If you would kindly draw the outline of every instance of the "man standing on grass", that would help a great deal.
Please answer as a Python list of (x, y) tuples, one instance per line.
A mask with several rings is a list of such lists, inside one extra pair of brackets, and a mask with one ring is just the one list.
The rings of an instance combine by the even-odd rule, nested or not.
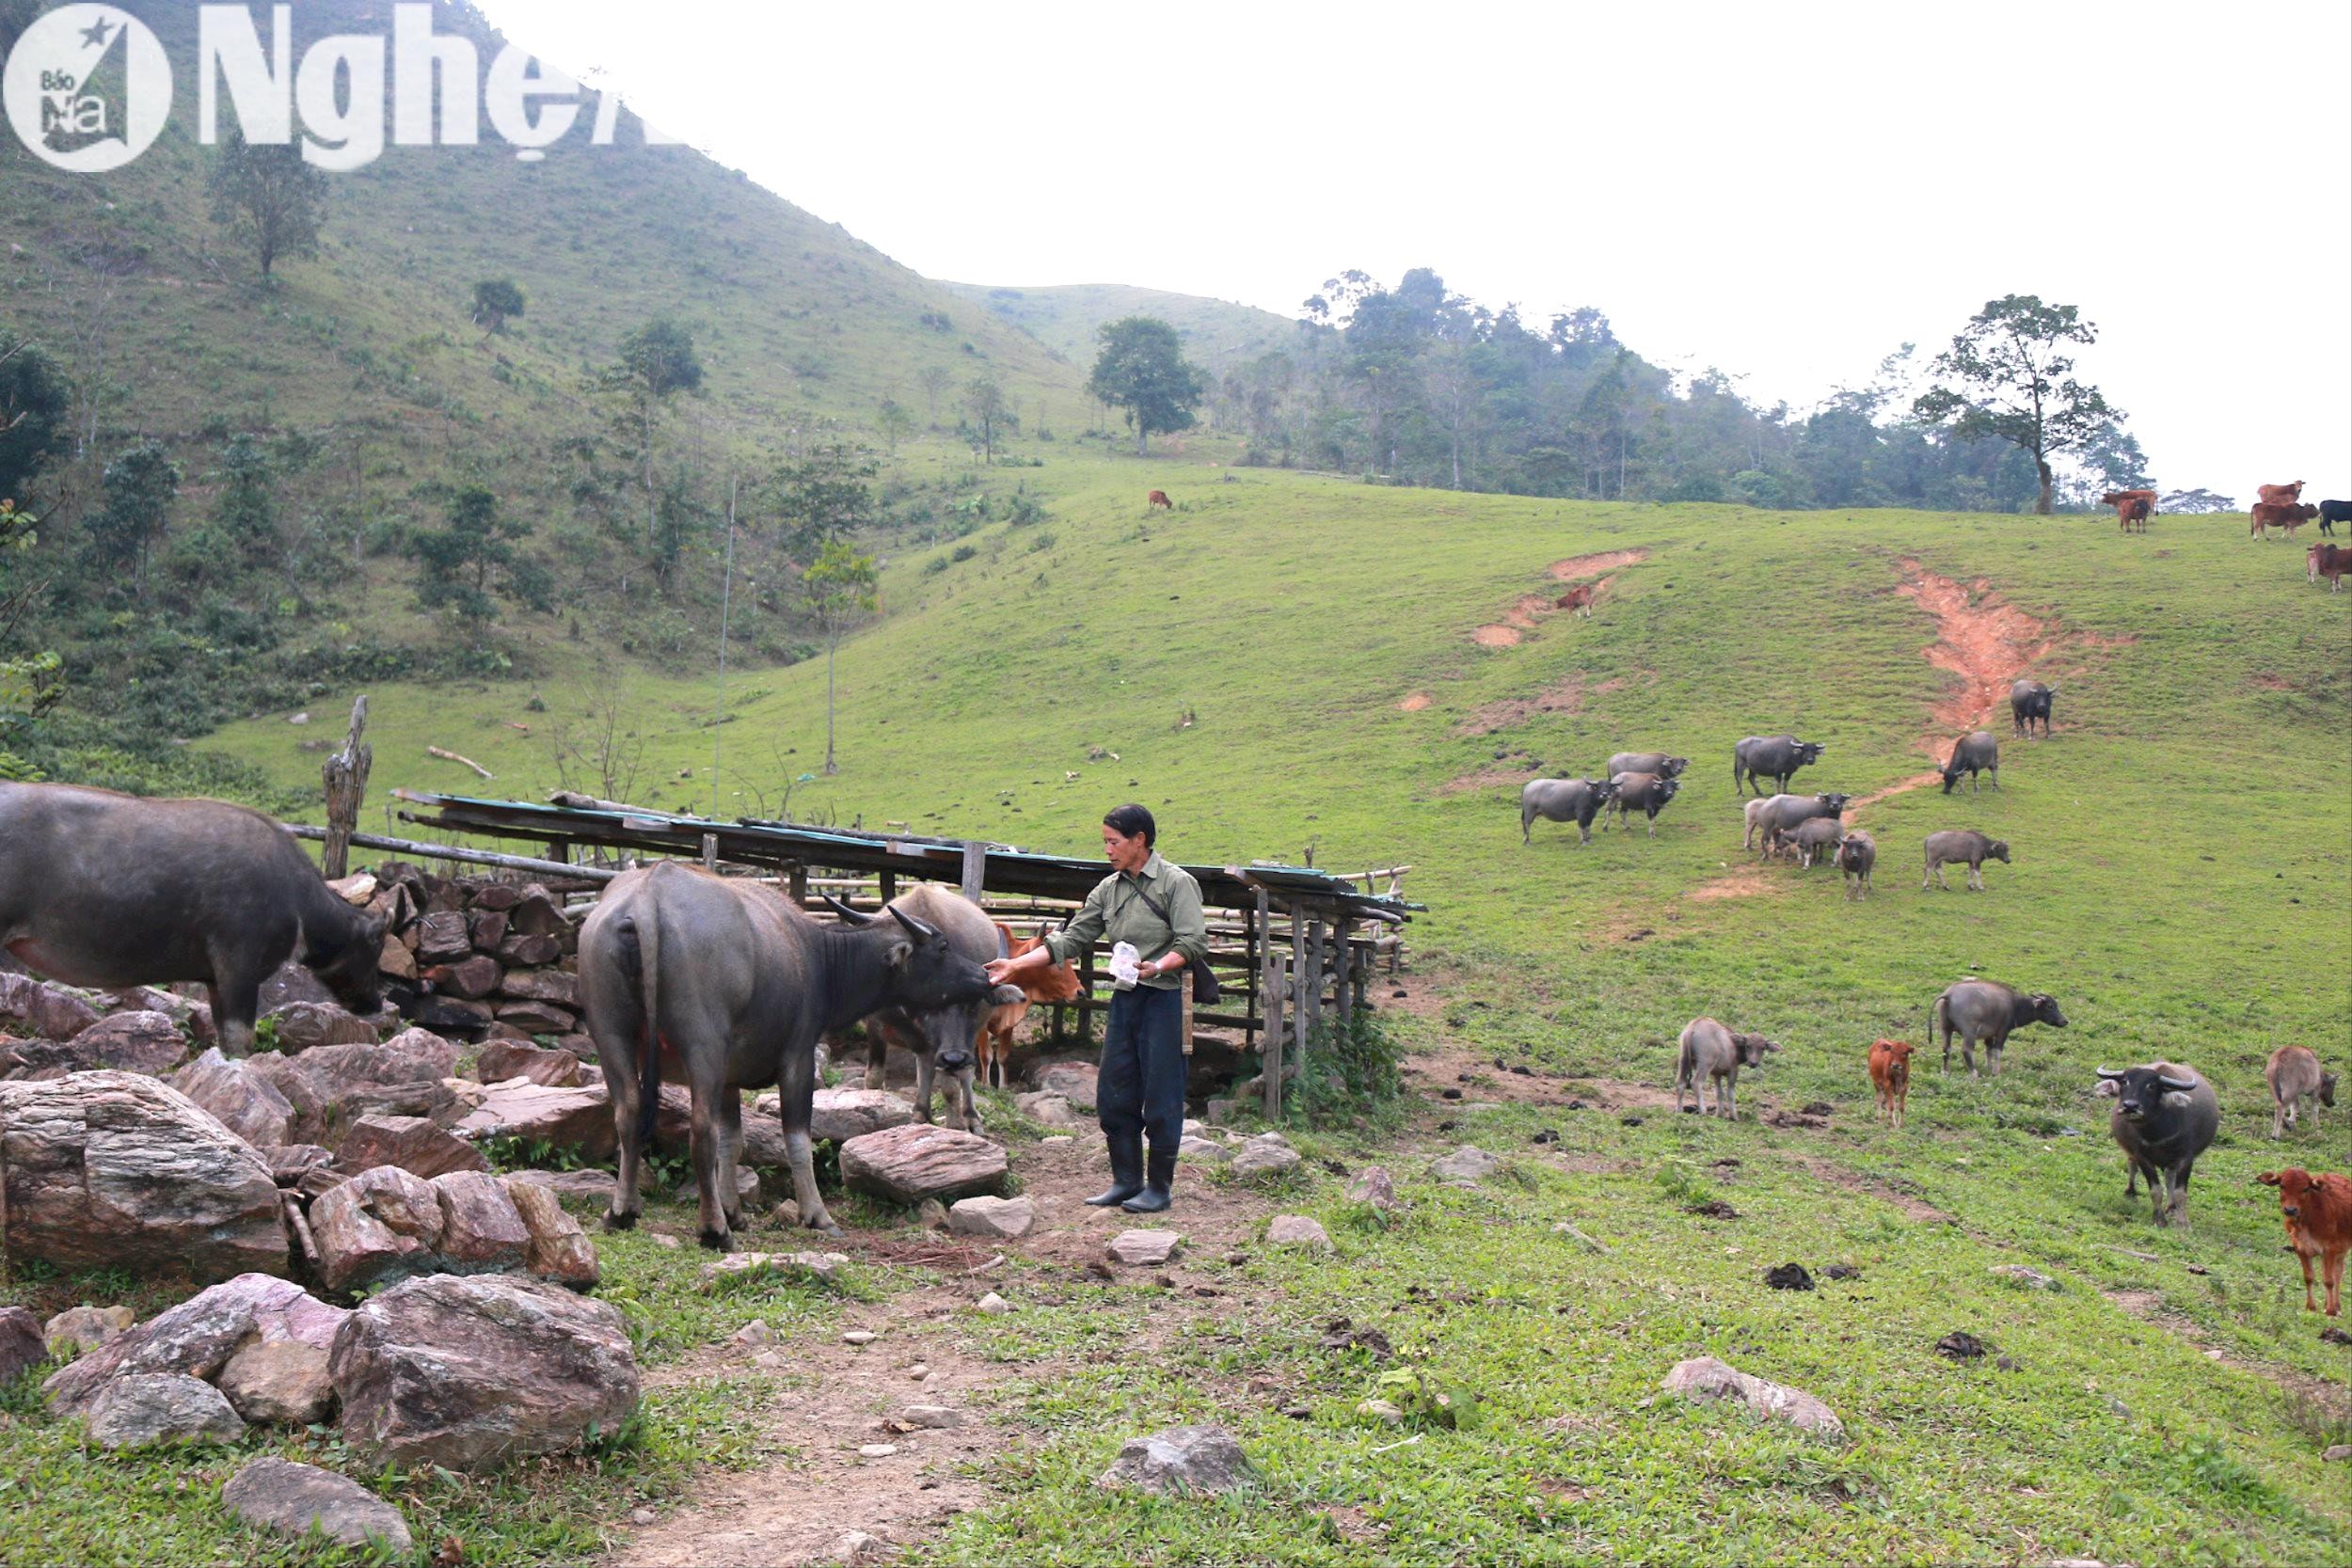
[(987, 966), (992, 983), (1003, 983), (1022, 971), (1069, 961), (1106, 936), (1115, 944), (1112, 971), (1116, 987), (1100, 1067), (1096, 1099), (1113, 1176), (1111, 1187), (1087, 1203), (1149, 1214), (1168, 1210), (1184, 1122), (1187, 1076), (1184, 1054), (1182, 993), (1188, 965), (1207, 953), (1207, 934), (1199, 886), (1191, 875), (1155, 852), (1156, 823), (1147, 807), (1127, 803), (1103, 818), (1103, 840), (1112, 872), (1094, 888), (1076, 915), (1040, 947), (1020, 958), (995, 960)]

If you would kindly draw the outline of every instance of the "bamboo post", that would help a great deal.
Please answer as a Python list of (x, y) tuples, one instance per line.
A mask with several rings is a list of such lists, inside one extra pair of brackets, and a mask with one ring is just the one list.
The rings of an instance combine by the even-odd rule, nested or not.
[(1310, 951), (1308, 916), (1303, 905), (1295, 902), (1292, 908), (1289, 1003), (1293, 1032), (1292, 1037), (1293, 1057), (1301, 1074), (1305, 1071), (1312, 1020), (1312, 1010), (1309, 974)]
[(364, 693), (356, 700), (344, 746), (326, 761), (323, 770), (327, 830), (322, 859), (323, 874), (328, 879), (339, 879), (348, 875), (348, 852), (365, 794), (372, 760), (372, 748), (362, 741), (369, 701)]

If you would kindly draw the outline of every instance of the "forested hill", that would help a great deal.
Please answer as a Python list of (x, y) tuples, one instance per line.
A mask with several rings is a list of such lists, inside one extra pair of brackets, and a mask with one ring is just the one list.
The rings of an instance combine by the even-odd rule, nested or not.
[(950, 283), (942, 286), (1026, 330), (1083, 372), (1093, 363), (1098, 347), (1097, 331), (1104, 324), (1137, 314), (1166, 321), (1177, 329), (1186, 358), (1218, 377), (1289, 343), (1300, 331), (1297, 322), (1250, 306), (1197, 295), (1117, 284), (1089, 284), (1027, 287)]

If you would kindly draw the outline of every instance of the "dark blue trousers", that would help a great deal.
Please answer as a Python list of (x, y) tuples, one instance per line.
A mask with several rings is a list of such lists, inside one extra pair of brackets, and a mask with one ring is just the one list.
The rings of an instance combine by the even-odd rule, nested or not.
[(1099, 1121), (1106, 1136), (1114, 1140), (1142, 1132), (1152, 1148), (1173, 1154), (1181, 1141), (1188, 1071), (1182, 1047), (1182, 995), (1177, 990), (1138, 986), (1114, 993), (1098, 1075), (1096, 1097)]

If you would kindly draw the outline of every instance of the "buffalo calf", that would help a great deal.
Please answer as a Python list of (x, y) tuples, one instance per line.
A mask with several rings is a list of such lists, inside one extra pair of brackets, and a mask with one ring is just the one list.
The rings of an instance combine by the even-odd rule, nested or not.
[(1712, 1082), (1718, 1115), (1736, 1121), (1736, 1080), (1742, 1067), (1761, 1069), (1766, 1054), (1780, 1049), (1775, 1043), (1757, 1034), (1734, 1033), (1713, 1019), (1702, 1017), (1686, 1025), (1679, 1036), (1679, 1052), (1674, 1087), (1677, 1111), (1682, 1108), (1685, 1089), (1690, 1093), (1693, 1108), (1704, 1114), (1703, 1084)]
[(1909, 1042), (1882, 1038), (1874, 1042), (1868, 1053), (1868, 1070), (1878, 1097), (1880, 1117), (1891, 1127), (1899, 1128), (1905, 1119), (1911, 1057), (1915, 1049)]
[(2273, 1052), (2265, 1066), (2265, 1080), (2274, 1101), (2273, 1139), (2282, 1138), (2286, 1130), (2298, 1125), (2300, 1101), (2315, 1098), (2320, 1105), (2333, 1108), (2336, 1076), (2323, 1070), (2315, 1053), (2302, 1046), (2283, 1046)]
[(2312, 1259), (2320, 1258), (2326, 1292), (2326, 1316), (2340, 1315), (2341, 1287), (2347, 1250), (2352, 1250), (2352, 1179), (2334, 1174), (2313, 1175), (2297, 1167), (2258, 1175), (2257, 1180), (2279, 1189), (2282, 1219), (2291, 1249), (2298, 1256), (2306, 1287), (2306, 1311), (2319, 1310), (2312, 1294)]

